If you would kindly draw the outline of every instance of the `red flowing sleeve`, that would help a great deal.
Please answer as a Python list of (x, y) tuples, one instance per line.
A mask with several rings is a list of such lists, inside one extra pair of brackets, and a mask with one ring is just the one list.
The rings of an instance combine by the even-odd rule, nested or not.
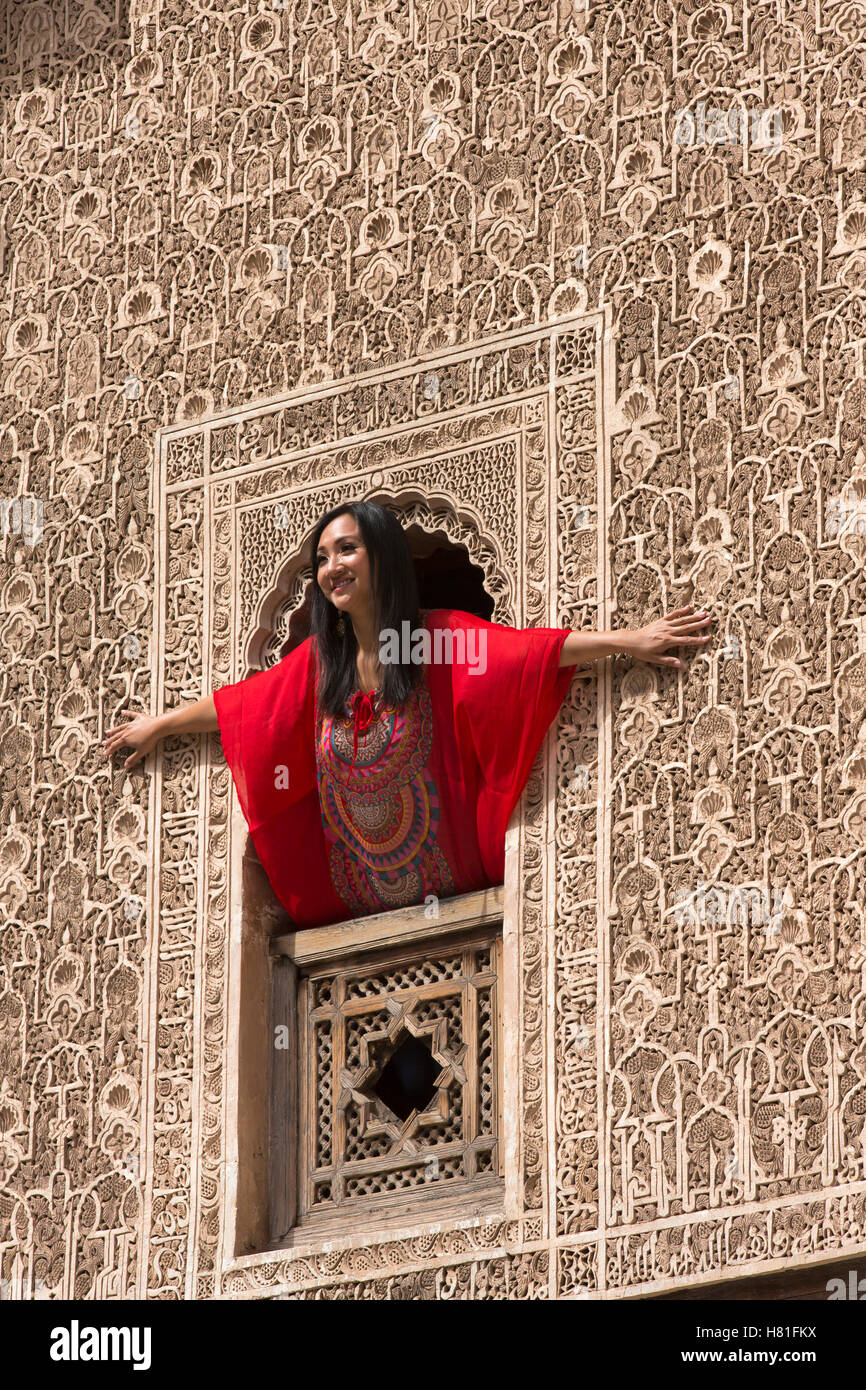
[[(508, 821), (520, 797), (546, 733), (567, 694), (575, 667), (559, 667), (560, 653), (569, 629), (535, 628), (520, 629), (492, 623), (458, 610), (432, 610), (427, 621), (432, 640), (431, 663), (428, 674), (431, 688), (437, 691), (439, 707), (450, 706), (464, 785), (475, 798), (478, 843), (484, 868), (491, 882), (501, 882), (504, 874), (504, 840)], [(436, 627), (451, 629), (453, 646), (451, 663), (436, 660)], [(467, 659), (460, 661), (461, 649), (457, 633), (463, 630)]]
[(255, 848), (276, 895), (298, 927), (345, 919), (347, 910), (332, 890), (319, 804), (314, 740), (315, 656), (313, 638), (308, 638), (271, 668), (213, 691), (222, 747)]

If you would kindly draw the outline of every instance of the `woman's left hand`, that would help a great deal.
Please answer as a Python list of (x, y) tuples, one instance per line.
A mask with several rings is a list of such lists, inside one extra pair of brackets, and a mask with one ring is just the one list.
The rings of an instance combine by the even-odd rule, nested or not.
[(645, 627), (632, 631), (629, 652), (634, 658), (654, 664), (681, 667), (682, 662), (675, 657), (661, 655), (667, 648), (686, 644), (701, 645), (709, 641), (709, 633), (694, 635), (697, 629), (705, 627), (712, 622), (712, 617), (701, 611), (694, 613), (691, 605), (670, 612)]

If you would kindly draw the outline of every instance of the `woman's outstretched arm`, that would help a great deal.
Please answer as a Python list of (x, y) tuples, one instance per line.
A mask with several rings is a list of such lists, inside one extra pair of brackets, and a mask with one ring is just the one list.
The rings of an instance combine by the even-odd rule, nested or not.
[(704, 610), (694, 613), (692, 605), (673, 611), (643, 628), (632, 630), (626, 629), (607, 631), (570, 632), (562, 646), (559, 665), (565, 667), (593, 662), (611, 655), (621, 653), (655, 664), (679, 667), (683, 664), (678, 658), (661, 655), (668, 647), (686, 644), (698, 645), (709, 641), (709, 633), (694, 635), (696, 629), (707, 626), (713, 620)]
[(136, 713), (127, 709), (120, 711), (121, 716), (127, 717), (132, 722), (115, 726), (108, 730), (102, 746), (106, 755), (111, 755), (121, 747), (130, 746), (134, 751), (125, 761), (124, 765), (128, 770), (148, 754), (161, 739), (176, 734), (217, 731), (219, 727), (213, 695), (209, 695), (193, 703), (155, 716)]

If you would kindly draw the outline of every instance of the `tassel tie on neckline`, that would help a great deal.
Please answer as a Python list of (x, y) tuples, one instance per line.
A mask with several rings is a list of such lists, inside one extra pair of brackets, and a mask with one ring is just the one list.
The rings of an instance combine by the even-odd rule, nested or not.
[(375, 717), (376, 692), (365, 692), (357, 691), (352, 699), (353, 719), (354, 723), (353, 732), (353, 757), (350, 766), (350, 773), (353, 771), (357, 757), (359, 732), (366, 732)]

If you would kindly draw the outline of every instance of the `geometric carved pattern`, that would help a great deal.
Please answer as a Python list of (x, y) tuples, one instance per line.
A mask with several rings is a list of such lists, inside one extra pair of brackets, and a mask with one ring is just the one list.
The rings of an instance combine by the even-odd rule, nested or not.
[[(866, 864), (866, 141), (861, 4), (678, 7), (677, 21), (645, 0), (284, 3), (239, 7), (212, 0), (7, 4), (0, 44), (3, 495), (43, 499), (44, 539), (0, 536), (3, 685), (0, 701), (0, 1296), (458, 1298), (617, 1296), (862, 1251), (866, 1242), (864, 1011)], [(391, 497), (419, 527), (467, 547), (504, 621), (589, 627), (637, 624), (692, 598), (712, 608), (718, 640), (689, 655), (686, 675), (617, 661), (595, 681), (575, 680), (509, 840), (503, 979), (507, 1198), (503, 1220), (374, 1241), (365, 1247), (234, 1258), (231, 1233), (233, 1003), (238, 974), (232, 785), (216, 739), (172, 739), (143, 774), (93, 756), (122, 706), (162, 710), (274, 660), (304, 585), (296, 547), (319, 509), (348, 495)], [(783, 137), (676, 139), (679, 111), (779, 115)]]
[[(477, 1192), (478, 1178), (498, 1172), (499, 1047), (497, 1023), (497, 937), (488, 933), (469, 945), (446, 948), (440, 954), (391, 952), (385, 960), (338, 971), (322, 968), (302, 980), (299, 1019), (302, 1066), (299, 1111), (301, 1117), (300, 1219), (307, 1213), (352, 1213), (360, 1204), (369, 1221), (394, 1193), (402, 1210), (410, 1193), (413, 1208), (428, 1191)], [(430, 1079), (417, 1108), (401, 1107), (397, 1115), (379, 1096), (391, 1057), (399, 1058), (408, 1043), (414, 1050), (405, 1071), (422, 1075), (426, 1057)]]

